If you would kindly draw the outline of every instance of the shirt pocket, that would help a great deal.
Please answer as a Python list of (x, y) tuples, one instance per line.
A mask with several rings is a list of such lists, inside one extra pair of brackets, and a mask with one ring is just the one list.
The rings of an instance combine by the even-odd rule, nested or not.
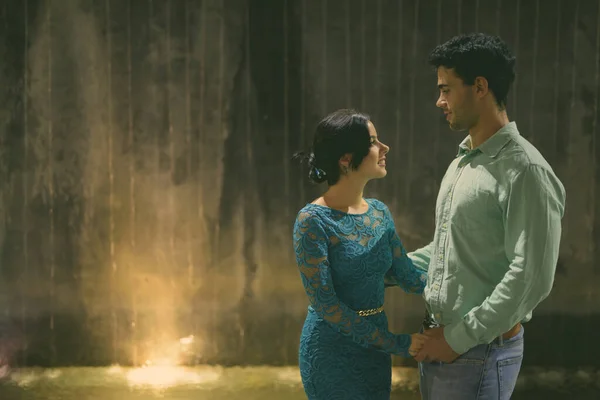
[(451, 225), (453, 230), (457, 229), (466, 232), (472, 233), (474, 232), (481, 233), (489, 231), (494, 228), (495, 222), (501, 221), (501, 212), (493, 192), (493, 188), (489, 187), (485, 174), (476, 173), (471, 175), (466, 179), (461, 179), (455, 188), (452, 200)]

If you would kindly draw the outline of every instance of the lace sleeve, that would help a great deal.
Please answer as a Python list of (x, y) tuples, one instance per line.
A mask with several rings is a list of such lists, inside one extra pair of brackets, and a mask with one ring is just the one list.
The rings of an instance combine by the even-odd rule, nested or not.
[(394, 285), (399, 286), (407, 293), (421, 294), (424, 290), (427, 280), (427, 272), (416, 267), (408, 256), (406, 251), (396, 231), (393, 219), (388, 209), (386, 208), (385, 216), (392, 253), (392, 265), (390, 269), (386, 274), (385, 279), (386, 286), (390, 286)]
[(387, 353), (410, 357), (408, 353), (412, 338), (407, 334), (394, 334), (388, 331), (379, 329), (365, 318), (360, 316), (339, 300), (334, 289), (328, 258), (328, 239), (318, 217), (309, 213), (299, 213), (294, 228), (294, 245), (297, 262), (303, 284), (311, 305), (317, 314), (334, 329), (344, 335), (351, 337), (353, 341), (365, 348), (373, 348)]

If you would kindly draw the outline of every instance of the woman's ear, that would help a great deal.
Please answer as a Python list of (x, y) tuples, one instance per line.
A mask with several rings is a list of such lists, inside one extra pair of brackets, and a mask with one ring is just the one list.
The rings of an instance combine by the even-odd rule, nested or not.
[(350, 165), (352, 158), (351, 154), (348, 153), (341, 157), (339, 161), (340, 169), (343, 175), (347, 175), (350, 168)]
[(350, 164), (352, 160), (352, 157), (350, 153), (344, 155), (340, 158), (339, 163), (340, 167), (343, 168), (345, 167), (346, 169), (350, 168)]

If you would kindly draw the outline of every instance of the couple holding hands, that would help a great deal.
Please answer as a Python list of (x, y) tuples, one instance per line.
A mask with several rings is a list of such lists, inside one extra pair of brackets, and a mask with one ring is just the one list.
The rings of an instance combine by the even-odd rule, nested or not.
[[(314, 183), (328, 182), (327, 192), (300, 210), (294, 226), (293, 239), (299, 273), (310, 303), (300, 340), (299, 364), (305, 392), (310, 400), (390, 399), (392, 355), (415, 358), (419, 364), (421, 397), (426, 400), (510, 399), (523, 360), (524, 330), (521, 323), (528, 321), (534, 308), (550, 294), (557, 262), (566, 190), (540, 152), (518, 132), (515, 122), (510, 122), (506, 112), (507, 94), (515, 76), (515, 59), (501, 38), (478, 33), (455, 37), (431, 51), (429, 61), (436, 70), (440, 94), (436, 106), (442, 109), (452, 131), (469, 131), (441, 181), (435, 209), (435, 233), (429, 245), (408, 254), (397, 233), (391, 213), (383, 202), (362, 196), (367, 181), (386, 177), (386, 154), (390, 150), (367, 115), (351, 110), (337, 110), (319, 122), (310, 151), (295, 155), (309, 164), (309, 177)], [(391, 333), (383, 306), (385, 287), (400, 286), (405, 292), (422, 295), (427, 312), (421, 328), (415, 333)]]

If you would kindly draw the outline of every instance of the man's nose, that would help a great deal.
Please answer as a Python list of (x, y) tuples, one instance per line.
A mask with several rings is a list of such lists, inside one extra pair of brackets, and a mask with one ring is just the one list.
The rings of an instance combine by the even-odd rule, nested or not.
[(436, 102), (436, 106), (439, 108), (445, 108), (446, 102), (446, 101), (442, 99), (442, 96), (440, 96)]

